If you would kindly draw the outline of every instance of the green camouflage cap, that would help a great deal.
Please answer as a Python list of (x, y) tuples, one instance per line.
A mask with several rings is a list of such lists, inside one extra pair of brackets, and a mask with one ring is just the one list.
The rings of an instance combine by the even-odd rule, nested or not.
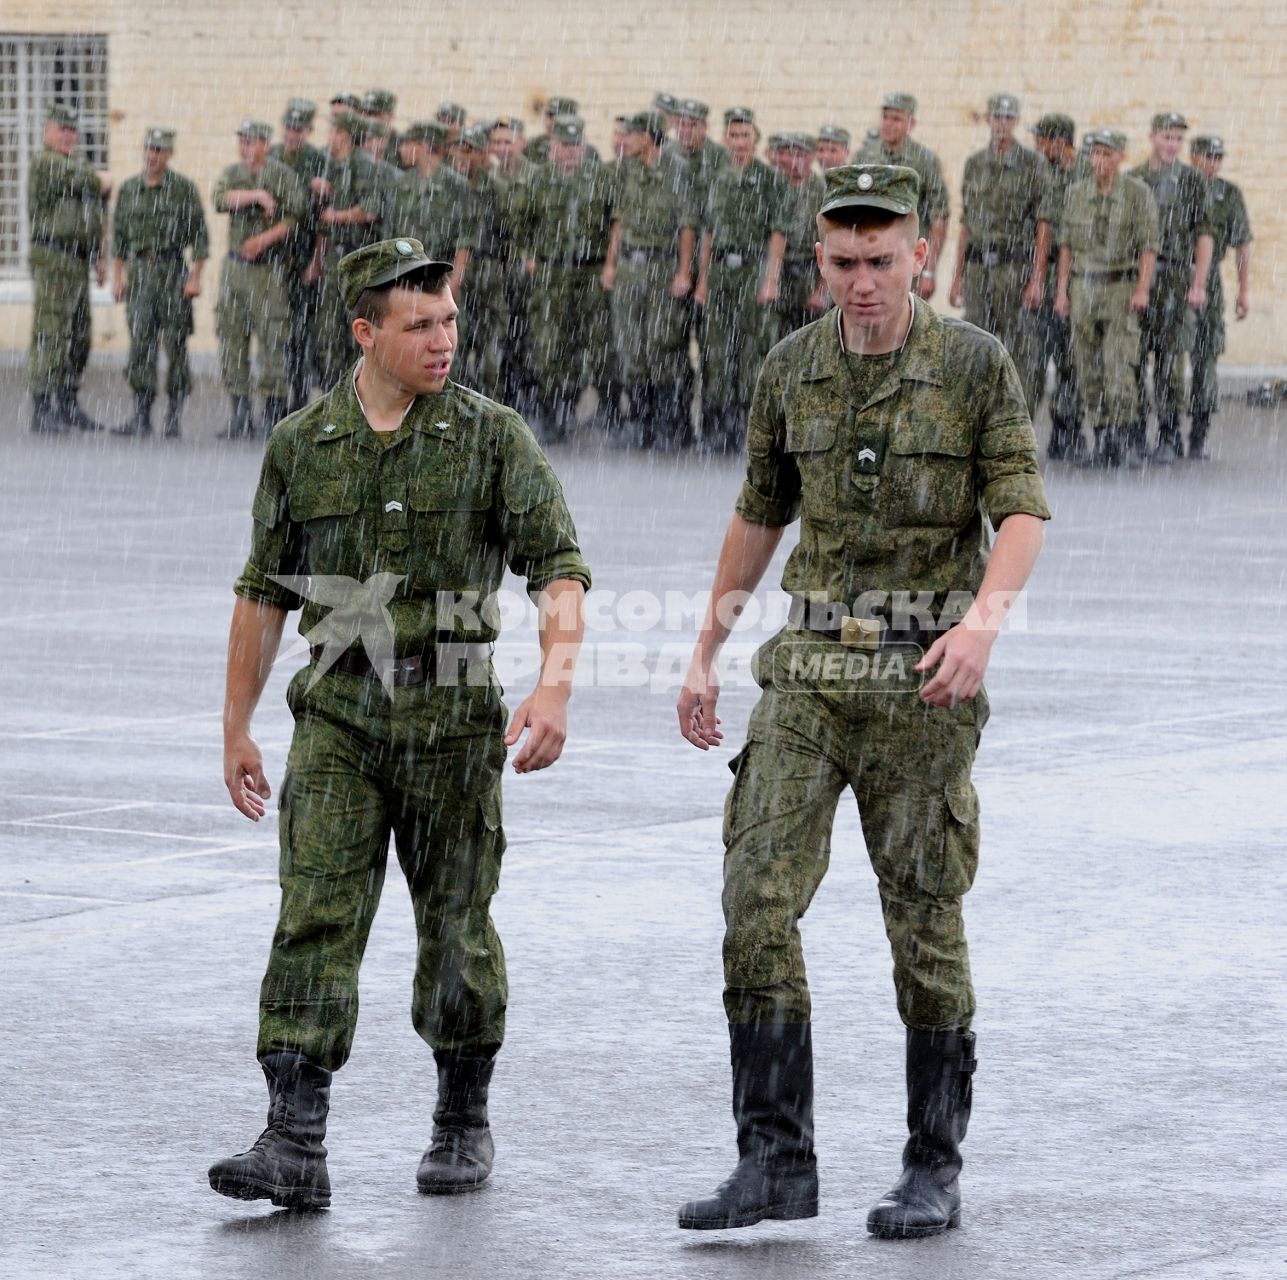
[(1124, 132), (1110, 128), (1101, 128), (1088, 134), (1091, 145), (1102, 145), (1111, 150), (1124, 153), (1127, 146), (1127, 139)]
[(686, 98), (677, 101), (673, 110), (676, 115), (687, 118), (704, 121), (708, 119), (709, 113), (709, 107), (707, 103), (693, 98)]
[(1192, 155), (1215, 157), (1223, 157), (1225, 153), (1225, 145), (1223, 140), (1220, 136), (1208, 134), (1202, 134), (1193, 136), (1190, 143), (1190, 151)]
[(735, 123), (756, 124), (755, 115), (753, 109), (743, 106), (737, 106), (726, 109), (723, 115), (725, 127)]
[(817, 130), (817, 137), (819, 141), (833, 142), (847, 148), (851, 145), (852, 136), (849, 130), (835, 124), (825, 124)]
[(654, 96), (651, 103), (651, 109), (671, 114), (676, 113), (678, 102), (675, 96), (669, 93), (659, 91)]
[(302, 98), (292, 98), (288, 101), (283, 117), (283, 123), (286, 127), (297, 128), (304, 128), (312, 125), (316, 111), (316, 104), (310, 100)]
[(790, 132), (779, 135), (779, 148), (784, 149), (797, 149), (812, 153), (816, 151), (817, 143), (814, 137), (802, 132)]
[(1071, 117), (1062, 113), (1053, 112), (1043, 114), (1030, 130), (1033, 135), (1042, 138), (1061, 138), (1071, 143), (1075, 136), (1075, 123)]
[(882, 109), (889, 109), (904, 112), (914, 116), (917, 109), (917, 100), (915, 96), (906, 92), (892, 92), (885, 95), (882, 102)]
[(445, 145), (448, 136), (446, 126), (436, 121), (416, 121), (401, 132), (400, 141), (409, 142), (424, 142), (435, 148), (440, 148)]
[(579, 104), (576, 99), (564, 96), (551, 96), (546, 103), (544, 114), (548, 117), (554, 117), (562, 115), (579, 115)]
[(343, 109), (333, 114), (331, 118), (332, 125), (349, 133), (355, 143), (360, 144), (367, 134), (370, 122), (356, 111), (348, 109)]
[(838, 166), (827, 170), (824, 176), (826, 187), (824, 200), (819, 212), (823, 214), (846, 208), (867, 207), (886, 210), (903, 216), (917, 210), (920, 192), (920, 181), (916, 171), (906, 166), (874, 164), (852, 164)]
[(77, 110), (69, 105), (57, 102), (52, 102), (46, 107), (45, 116), (46, 120), (68, 128), (77, 128), (79, 123), (79, 115)]
[(784, 135), (775, 133), (768, 135), (765, 145), (766, 151), (771, 152), (782, 149), (784, 142)]
[(396, 109), (397, 98), (391, 91), (380, 89), (370, 89), (365, 94), (361, 103), (361, 110), (366, 113), (373, 114), (382, 114), (391, 113)]
[(478, 124), (462, 131), (457, 140), (457, 145), (481, 152), (487, 150), (490, 140), (489, 130)]
[(172, 128), (153, 126), (145, 130), (144, 145), (146, 149), (173, 151), (177, 131)]
[(579, 144), (584, 142), (584, 122), (580, 116), (564, 115), (555, 118), (552, 133), (553, 138), (557, 141), (572, 144)]
[(631, 117), (627, 126), (628, 130), (633, 133), (643, 133), (649, 135), (652, 140), (659, 142), (665, 139), (667, 130), (666, 121), (660, 112), (652, 110), (638, 112)]
[(1005, 118), (1017, 118), (1020, 114), (1020, 104), (1018, 98), (1008, 93), (998, 93), (989, 97), (987, 105), (987, 114), (992, 117)]
[(1189, 126), (1186, 119), (1181, 113), (1173, 111), (1165, 111), (1154, 114), (1151, 121), (1151, 132), (1157, 132), (1170, 129), (1188, 130)]
[(362, 124), (362, 130), (364, 137), (388, 137), (391, 131), (386, 123), (378, 119), (372, 118), (365, 118)]
[(362, 101), (355, 93), (341, 92), (332, 96), (327, 104), (333, 109), (345, 110), (360, 112), (362, 108)]
[(435, 268), (451, 270), (453, 263), (432, 259), (427, 255), (420, 240), (407, 237), (385, 240), (365, 247), (342, 257), (337, 265), (340, 288), (347, 308), (352, 308), (364, 290), (388, 284), (417, 271)]
[(466, 108), (461, 104), (449, 100), (440, 104), (435, 113), (435, 121), (448, 125), (463, 126), (467, 117)]
[(248, 119), (242, 121), (237, 130), (237, 136), (266, 141), (271, 139), (272, 129), (268, 123), (256, 120)]

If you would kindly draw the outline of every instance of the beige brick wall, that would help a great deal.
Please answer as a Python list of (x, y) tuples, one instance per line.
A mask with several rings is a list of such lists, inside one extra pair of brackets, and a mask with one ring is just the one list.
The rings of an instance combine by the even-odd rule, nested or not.
[[(206, 194), (221, 168), (235, 158), (234, 124), (248, 114), (276, 121), (287, 96), (299, 94), (323, 102), (332, 90), (382, 86), (399, 94), (399, 122), (431, 113), (440, 99), (457, 98), (478, 115), (523, 111), (537, 129), (536, 104), (551, 92), (579, 97), (594, 141), (605, 142), (613, 114), (645, 105), (656, 89), (702, 96), (716, 112), (735, 102), (755, 106), (766, 130), (814, 128), (826, 119), (845, 123), (858, 135), (875, 120), (881, 94), (895, 88), (914, 91), (921, 103), (917, 136), (941, 154), (955, 206), (964, 158), (987, 139), (979, 114), (989, 92), (1004, 88), (1021, 96), (1026, 123), (1045, 110), (1067, 110), (1082, 127), (1112, 123), (1128, 131), (1131, 163), (1145, 157), (1149, 115), (1162, 107), (1183, 110), (1197, 129), (1227, 136), (1226, 176), (1244, 187), (1256, 236), (1252, 317), (1229, 325), (1228, 362), (1249, 365), (1287, 364), (1287, 306), (1275, 290), (1287, 205), (1283, 155), (1287, 6), (1280, 0), (1235, 0), (1219, 5), (1191, 0), (1072, 0), (1053, 6), (986, 0), (907, 0), (900, 6), (857, 0), (654, 0), (642, 7), (634, 0), (436, 0), (366, 6), (329, 0), (281, 0), (274, 4), (172, 0), (165, 6), (127, 2), (0, 0), (0, 32), (101, 32), (109, 37), (112, 169), (119, 180), (137, 170), (142, 129), (163, 122), (180, 130), (174, 167), (194, 178)], [(30, 314), (24, 306), (0, 306), (0, 349), (26, 346)], [(123, 309), (96, 307), (96, 343), (114, 349), (123, 343)], [(196, 350), (213, 350), (213, 272), (198, 312)], [(211, 217), (215, 259), (222, 253), (223, 219)]]

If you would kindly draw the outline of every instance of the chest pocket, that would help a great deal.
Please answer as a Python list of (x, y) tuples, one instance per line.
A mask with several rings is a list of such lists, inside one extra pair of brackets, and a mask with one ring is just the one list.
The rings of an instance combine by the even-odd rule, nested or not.
[(801, 481), (801, 506), (804, 519), (830, 523), (838, 520), (838, 495), (839, 461), (836, 448), (837, 424), (834, 416), (804, 416), (788, 419), (786, 426), (787, 451), (795, 458)]
[(890, 527), (961, 527), (967, 523), (978, 504), (973, 474), (974, 439), (967, 425), (923, 420), (900, 424), (890, 432), (883, 480), (880, 490), (885, 524)]
[(486, 523), (493, 499), (478, 461), (447, 451), (412, 475), (408, 489), (410, 541), (407, 566), (414, 584), (431, 583), (441, 589), (464, 590), (477, 586), (480, 562), (491, 540), (487, 536)]
[(304, 475), (291, 484), (288, 499), (289, 518), (305, 527), (307, 542), (306, 562), (310, 573), (359, 576), (364, 521), (356, 517), (361, 508), (363, 499), (362, 485), (356, 475)]

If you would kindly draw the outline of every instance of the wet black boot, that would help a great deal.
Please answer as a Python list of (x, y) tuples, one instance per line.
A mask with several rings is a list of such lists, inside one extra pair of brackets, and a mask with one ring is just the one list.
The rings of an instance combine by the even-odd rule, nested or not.
[(185, 399), (184, 395), (171, 395), (167, 401), (164, 429), (164, 437), (168, 439), (176, 439), (180, 437), (180, 430), (182, 414)]
[(938, 1234), (959, 1226), (961, 1201), (958, 1179), (962, 1166), (960, 1143), (965, 1137), (971, 1109), (975, 1037), (972, 1032), (908, 1030), (906, 1034), (906, 1063), (909, 1139), (903, 1151), (903, 1173), (892, 1189), (871, 1209), (867, 1221), (867, 1231), (881, 1238), (916, 1238)]
[(431, 1144), (422, 1156), (416, 1175), (417, 1186), (424, 1194), (445, 1195), (473, 1191), (481, 1186), (492, 1170), (494, 1146), (487, 1115), (488, 1090), (494, 1067), (494, 1049), (490, 1054), (435, 1050), (438, 1073), (438, 1096)]
[(789, 1024), (733, 1024), (729, 1025), (733, 1083), (733, 1111), (737, 1126), (739, 1161), (729, 1178), (708, 1198), (686, 1202), (678, 1211), (678, 1226), (685, 1229), (709, 1230), (745, 1227), (765, 1219), (784, 1220), (815, 1217), (818, 1210), (818, 1181), (813, 1144), (813, 1068), (810, 1022)]
[(155, 396), (153, 391), (135, 390), (135, 409), (132, 417), (112, 430), (112, 435), (134, 437), (152, 434), (152, 424), (151, 417)]
[(1062, 461), (1069, 457), (1069, 447), (1067, 430), (1060, 422), (1053, 422), (1046, 450), (1046, 458), (1050, 461)]
[(330, 1206), (331, 1193), (324, 1142), (328, 1110), (331, 1073), (294, 1052), (280, 1051), (264, 1055), (260, 1060), (268, 1085), (270, 1100), (267, 1127), (248, 1151), (216, 1162), (208, 1172), (210, 1187), (221, 1194), (243, 1200), (267, 1198), (281, 1208), (318, 1209)]
[(230, 397), (231, 403), (230, 417), (227, 426), (219, 433), (217, 438), (226, 440), (241, 439), (249, 436), (253, 409), (251, 397), (234, 395)]
[(30, 426), (31, 432), (39, 434), (59, 434), (63, 427), (51, 396), (45, 393), (33, 393)]
[(1210, 425), (1210, 417), (1205, 414), (1196, 414), (1192, 417), (1190, 430), (1188, 455), (1191, 461), (1209, 461), (1211, 456), (1206, 443)]
[(1156, 465), (1170, 465), (1183, 456), (1183, 448), (1178, 421), (1172, 418), (1159, 420), (1159, 435), (1158, 442), (1150, 456), (1150, 461)]
[(288, 415), (288, 403), (284, 397), (270, 397), (264, 403), (260, 420), (257, 430), (253, 434), (257, 438), (266, 440), (277, 423)]
[(58, 400), (59, 414), (68, 428), (87, 432), (101, 432), (105, 429), (103, 425), (89, 415), (80, 407), (75, 389), (60, 393)]

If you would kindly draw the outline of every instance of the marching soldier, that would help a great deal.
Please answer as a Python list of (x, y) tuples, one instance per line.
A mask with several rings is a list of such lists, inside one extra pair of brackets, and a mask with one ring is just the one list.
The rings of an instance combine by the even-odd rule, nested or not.
[(43, 133), (44, 148), (32, 163), (28, 178), (28, 205), (33, 302), (29, 380), (33, 403), (31, 430), (42, 433), (66, 428), (97, 432), (103, 426), (85, 413), (78, 403), (79, 384), (89, 357), (91, 338), (89, 271), (93, 263), (98, 284), (106, 281), (105, 203), (111, 189), (110, 173), (95, 170), (74, 154), (78, 139), (78, 115), (71, 107), (55, 102), (48, 107)]
[[(164, 341), (167, 364), (167, 404), (164, 433), (167, 438), (179, 437), (183, 403), (192, 387), (186, 346), (193, 329), (192, 300), (199, 296), (203, 269), (208, 256), (207, 226), (196, 184), (169, 169), (176, 135), (172, 129), (148, 128), (144, 138), (144, 171), (123, 183), (116, 201), (113, 236), (113, 293), (117, 302), (126, 301), (131, 347), (125, 376), (135, 396), (135, 416), (113, 432), (119, 435), (146, 435), (152, 432), (151, 412), (156, 395), (158, 350)], [(191, 266), (184, 258), (190, 252)]]

